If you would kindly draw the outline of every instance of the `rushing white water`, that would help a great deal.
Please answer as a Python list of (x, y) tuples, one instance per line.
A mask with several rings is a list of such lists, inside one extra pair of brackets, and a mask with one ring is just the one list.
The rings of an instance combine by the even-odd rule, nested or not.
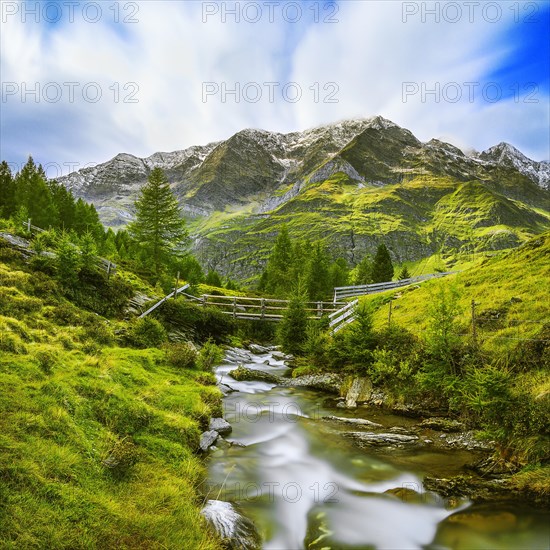
[[(402, 468), (399, 461), (415, 460), (403, 450), (394, 451), (395, 457), (368, 452), (357, 448), (340, 434), (346, 430), (357, 430), (356, 426), (335, 428), (320, 417), (343, 412), (324, 405), (325, 397), (317, 392), (278, 387), (262, 382), (237, 382), (227, 374), (239, 365), (281, 375), (288, 369), (283, 362), (275, 360), (270, 354), (254, 355), (237, 349), (228, 353), (227, 362), (217, 369), (218, 380), (237, 390), (224, 399), (225, 418), (234, 428), (228, 439), (234, 445), (214, 452), (211, 459), (209, 497), (234, 502), (259, 528), (266, 549), (281, 550), (335, 548), (376, 548), (380, 549), (465, 548), (469, 546), (445, 546), (445, 538), (438, 540), (441, 522), (457, 511), (469, 507), (466, 501), (451, 508), (441, 499), (420, 493), (419, 498), (403, 501), (384, 491), (402, 488), (422, 492), (422, 468)], [(537, 533), (532, 540), (538, 542), (545, 533)], [(494, 547), (516, 548), (506, 544)], [(426, 462), (435, 458), (425, 455)]]

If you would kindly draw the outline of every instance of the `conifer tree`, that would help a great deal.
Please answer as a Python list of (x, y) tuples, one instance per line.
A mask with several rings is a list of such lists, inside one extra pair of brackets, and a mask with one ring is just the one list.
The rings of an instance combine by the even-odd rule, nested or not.
[(57, 226), (59, 220), (57, 211), (53, 202), (50, 190), (46, 182), (46, 176), (42, 167), (35, 164), (33, 158), (29, 157), (28, 161), (19, 173), (15, 176), (15, 197), (18, 208), (25, 207), (32, 221), (33, 225), (46, 229), (52, 226)]
[(365, 255), (361, 261), (357, 266), (355, 272), (355, 284), (359, 285), (372, 284), (372, 270), (373, 266), (371, 256)]
[(391, 281), (394, 275), (394, 269), (389, 252), (386, 246), (382, 242), (378, 247), (373, 263), (372, 272), (372, 282), (377, 283)]
[(135, 221), (131, 223), (128, 229), (132, 238), (144, 248), (152, 264), (157, 278), (161, 274), (163, 265), (171, 255), (181, 255), (187, 241), (187, 232), (182, 218), (177, 200), (170, 188), (169, 183), (162, 169), (157, 167), (152, 170), (149, 176), (148, 182), (141, 190), (138, 198), (135, 203), (136, 215)]
[(406, 266), (403, 266), (399, 274), (399, 278), (400, 280), (405, 279), (407, 279), (411, 277), (410, 273), (407, 268)]
[(307, 334), (308, 318), (305, 303), (306, 299), (305, 292), (301, 285), (298, 285), (290, 297), (288, 307), (283, 314), (283, 318), (278, 325), (277, 330), (277, 335), (278, 341), (285, 352), (297, 355), (301, 353), (307, 338)]
[(283, 225), (279, 234), (275, 242), (273, 250), (268, 260), (267, 267), (267, 274), (265, 288), (267, 292), (277, 295), (285, 295), (291, 287), (292, 281), (291, 269), (292, 261), (292, 245), (286, 225)]
[(224, 285), (223, 284), (220, 276), (216, 271), (212, 269), (208, 271), (205, 281), (208, 285), (220, 288)]
[(344, 258), (339, 258), (331, 264), (329, 271), (330, 286), (332, 290), (333, 288), (341, 286), (345, 286), (349, 284), (349, 270), (347, 262)]
[(305, 282), (308, 296), (311, 301), (321, 301), (329, 297), (332, 290), (330, 282), (329, 267), (329, 260), (325, 248), (318, 241), (313, 249), (311, 256), (307, 264)]
[(0, 217), (9, 218), (16, 213), (17, 210), (15, 194), (15, 182), (10, 168), (6, 161), (2, 161), (0, 164)]

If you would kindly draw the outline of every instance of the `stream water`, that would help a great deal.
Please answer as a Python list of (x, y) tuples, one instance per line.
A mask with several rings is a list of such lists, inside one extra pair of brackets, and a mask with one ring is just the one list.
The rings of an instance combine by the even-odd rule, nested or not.
[(550, 533), (547, 513), (513, 503), (493, 503), (483, 506), (473, 506), (468, 501), (446, 500), (422, 490), (422, 477), (427, 474), (443, 477), (459, 473), (464, 464), (475, 460), (476, 456), (466, 451), (435, 451), (425, 447), (409, 449), (361, 449), (344, 436), (346, 431), (360, 431), (366, 428), (323, 420), (328, 415), (353, 418), (366, 418), (387, 427), (408, 427), (414, 420), (383, 413), (377, 409), (360, 408), (352, 410), (337, 408), (334, 400), (318, 391), (281, 387), (262, 382), (236, 382), (227, 373), (242, 363), (245, 367), (282, 375), (288, 370), (285, 364), (268, 353), (258, 355), (232, 350), (217, 371), (217, 379), (237, 390), (224, 398), (224, 415), (234, 429), (226, 439), (231, 444), (219, 445), (210, 458), (208, 492), (209, 498), (234, 502), (243, 514), (253, 520), (262, 536), (265, 549), (290, 550), (306, 548), (311, 549), (483, 549), (550, 549)]

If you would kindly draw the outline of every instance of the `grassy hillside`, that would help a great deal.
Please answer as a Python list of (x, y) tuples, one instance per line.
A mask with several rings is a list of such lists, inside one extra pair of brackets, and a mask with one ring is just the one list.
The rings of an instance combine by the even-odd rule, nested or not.
[(212, 374), (196, 369), (177, 368), (165, 349), (135, 349), (128, 337), (136, 327), (128, 321), (104, 318), (79, 308), (66, 300), (55, 278), (29, 268), (15, 252), (0, 241), (0, 548), (185, 548), (213, 549), (219, 547), (201, 519), (199, 489), (206, 473), (196, 452), (200, 435), (212, 414), (220, 414), (220, 399)]
[[(373, 322), (381, 352), (375, 351), (373, 364), (367, 369), (371, 376), (380, 380), (394, 399), (417, 400), (427, 397), (443, 403), (452, 414), (457, 414), (499, 442), (502, 456), (520, 466), (543, 466), (537, 473), (521, 472), (517, 477), (518, 483), (527, 483), (543, 494), (547, 494), (550, 471), (550, 436), (548, 429), (550, 404), (550, 232), (546, 232), (515, 250), (480, 261), (458, 274), (401, 289), (361, 298), (374, 311)], [(472, 301), (475, 308), (475, 338), (473, 328)], [(391, 330), (388, 330), (391, 305)]]
[(417, 262), (435, 254), (442, 255), (449, 260), (447, 267), (469, 260), (472, 252), (482, 253), (512, 248), (550, 228), (550, 201), (547, 193), (531, 182), (520, 181), (529, 200), (518, 200), (508, 185), (497, 186), (479, 181), (464, 181), (448, 176), (419, 175), (394, 184), (378, 185), (358, 183), (341, 171), (322, 181), (308, 183), (296, 196), (266, 214), (234, 211), (219, 212), (205, 220), (196, 220), (191, 223), (191, 231), (201, 237), (195, 246), (203, 258), (215, 263), (218, 258), (221, 270), (230, 269), (232, 277), (245, 279), (257, 275), (281, 226), (286, 223), (292, 236), (297, 238), (324, 241), (335, 257), (344, 257), (352, 264), (358, 263), (366, 253), (373, 254), (381, 241), (388, 246), (396, 263)]
[(492, 348), (511, 349), (518, 344), (517, 338), (535, 338), (546, 322), (550, 324), (550, 233), (546, 233), (511, 251), (502, 252), (494, 257), (475, 262), (467, 269), (449, 277), (434, 280), (399, 291), (393, 291), (363, 299), (376, 303), (375, 324), (380, 327), (387, 323), (390, 297), (392, 297), (392, 321), (420, 334), (426, 329), (429, 319), (428, 308), (441, 289), (455, 288), (458, 293), (461, 312), (459, 322), (465, 334), (471, 332), (471, 300), (475, 301), (478, 337)]

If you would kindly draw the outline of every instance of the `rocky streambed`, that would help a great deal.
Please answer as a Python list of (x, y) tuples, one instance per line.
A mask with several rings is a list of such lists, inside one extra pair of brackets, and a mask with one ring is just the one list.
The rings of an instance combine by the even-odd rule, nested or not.
[[(290, 379), (285, 356), (276, 349), (257, 347), (248, 350), (230, 349), (216, 374), (224, 397), (224, 419), (214, 419), (201, 440), (201, 446), (209, 455), (209, 479), (204, 492), (207, 503), (204, 514), (232, 548), (240, 548), (416, 548), (546, 548), (550, 535), (545, 509), (530, 506), (523, 496), (507, 487), (505, 474), (491, 463), (492, 443), (480, 440), (460, 422), (408, 407), (392, 410), (366, 380), (345, 381), (337, 374), (317, 375)], [(343, 384), (347, 389), (344, 396), (339, 395)]]

